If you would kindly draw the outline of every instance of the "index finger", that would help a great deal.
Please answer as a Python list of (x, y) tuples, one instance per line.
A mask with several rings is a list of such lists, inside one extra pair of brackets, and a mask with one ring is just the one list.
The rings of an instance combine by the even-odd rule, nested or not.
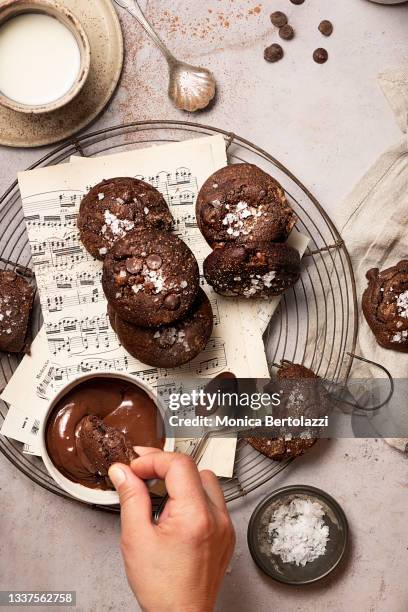
[(201, 479), (196, 465), (192, 459), (183, 454), (158, 451), (156, 452), (149, 452), (132, 461), (131, 467), (134, 473), (140, 478), (144, 479), (159, 478), (165, 481), (168, 494), (173, 499), (205, 502), (206, 498)]

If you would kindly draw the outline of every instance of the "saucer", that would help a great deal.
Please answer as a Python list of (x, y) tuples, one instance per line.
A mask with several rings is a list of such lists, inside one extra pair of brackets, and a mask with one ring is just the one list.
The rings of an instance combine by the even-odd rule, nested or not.
[(79, 95), (69, 104), (58, 110), (41, 116), (28, 115), (0, 106), (0, 145), (15, 147), (36, 147), (48, 145), (66, 139), (82, 130), (98, 116), (110, 101), (121, 76), (124, 55), (122, 31), (118, 17), (110, 0), (60, 0), (60, 3), (69, 9), (77, 16), (89, 38), (91, 50), (91, 65), (88, 79)]

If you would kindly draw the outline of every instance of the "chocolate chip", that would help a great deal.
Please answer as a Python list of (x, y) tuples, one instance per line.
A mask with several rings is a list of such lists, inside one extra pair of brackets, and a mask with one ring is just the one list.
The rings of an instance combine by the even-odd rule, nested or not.
[(131, 274), (138, 274), (141, 270), (143, 266), (143, 263), (141, 259), (136, 257), (133, 257), (126, 260), (126, 267), (127, 271)]
[(270, 15), (270, 18), (273, 25), (280, 28), (288, 23), (288, 19), (286, 15), (282, 12), (280, 11), (276, 11)]
[(294, 38), (295, 33), (293, 27), (288, 24), (285, 25), (279, 29), (279, 35), (282, 39), (286, 40), (290, 40)]
[(181, 301), (181, 297), (175, 294), (170, 294), (165, 298), (163, 303), (166, 310), (176, 310), (180, 307)]
[(264, 54), (264, 59), (269, 62), (273, 63), (278, 61), (282, 59), (284, 55), (283, 49), (282, 48), (279, 44), (275, 43), (265, 49)]
[(326, 20), (324, 20), (319, 24), (318, 28), (321, 33), (325, 36), (329, 36), (332, 34), (333, 30), (333, 25), (330, 21)]
[(146, 262), (147, 266), (152, 270), (159, 270), (162, 265), (163, 261), (161, 257), (156, 254), (152, 254), (147, 257)]
[(321, 64), (325, 63), (328, 59), (328, 53), (326, 49), (323, 48), (319, 48), (315, 50), (313, 54), (313, 58), (315, 62)]
[(303, 4), (304, 0), (289, 0), (293, 3), (291, 4), (299, 5)]

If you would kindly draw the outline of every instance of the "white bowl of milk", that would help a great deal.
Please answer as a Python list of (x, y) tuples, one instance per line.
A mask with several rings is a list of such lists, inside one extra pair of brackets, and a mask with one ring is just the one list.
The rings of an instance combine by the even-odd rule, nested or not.
[(53, 0), (6, 0), (5, 4), (0, 4), (0, 104), (19, 112), (37, 114), (51, 112), (64, 106), (75, 98), (85, 83), (89, 73), (91, 55), (88, 37), (78, 19), (67, 9)]

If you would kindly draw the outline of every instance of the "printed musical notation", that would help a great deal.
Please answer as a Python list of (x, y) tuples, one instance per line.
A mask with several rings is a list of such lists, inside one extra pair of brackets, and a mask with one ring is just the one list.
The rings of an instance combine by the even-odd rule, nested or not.
[(67, 355), (96, 354), (100, 352), (109, 352), (118, 348), (119, 344), (116, 335), (109, 324), (107, 315), (81, 319), (63, 319), (59, 322), (46, 324), (46, 333), (51, 354), (55, 356), (59, 353), (67, 353)]
[[(239, 336), (227, 333), (232, 305), (226, 313), (221, 309), (218, 297), (207, 284), (202, 275), (200, 280), (210, 299), (214, 315), (214, 333), (204, 351), (188, 364), (171, 370), (149, 367), (127, 354), (111, 328), (106, 312), (106, 302), (101, 283), (102, 263), (93, 259), (85, 250), (80, 240), (76, 224), (81, 199), (90, 187), (100, 181), (102, 172), (98, 159), (65, 165), (48, 180), (42, 176), (40, 181), (31, 180), (31, 172), (22, 183), (23, 206), (31, 246), (45, 322), (45, 330), (50, 356), (50, 364), (42, 373), (37, 386), (37, 395), (45, 397), (51, 388), (58, 388), (77, 375), (100, 371), (127, 372), (141, 378), (160, 392), (185, 383), (188, 378), (211, 378), (229, 367), (233, 355), (243, 355), (244, 351), (235, 347), (241, 343)], [(114, 155), (109, 162), (109, 170), (113, 176), (135, 176), (159, 189), (171, 208), (175, 223), (174, 231), (190, 246), (196, 256), (200, 266), (210, 250), (198, 228), (195, 213), (195, 202), (200, 184), (215, 170), (213, 153), (206, 153), (206, 159), (197, 160), (184, 152), (185, 157), (192, 160), (192, 168), (177, 163), (177, 155), (168, 155), (159, 172), (131, 172), (132, 162), (125, 163), (121, 157), (120, 169), (115, 169)], [(129, 154), (129, 160), (141, 153), (137, 151)], [(81, 171), (85, 166), (91, 169), (85, 173)], [(68, 188), (58, 189), (58, 182)], [(107, 178), (105, 165), (103, 175)]]
[[(49, 269), (67, 269), (76, 265), (82, 262), (94, 262), (93, 258), (85, 250), (80, 242), (78, 232), (64, 235), (60, 237), (51, 237), (41, 241), (35, 240), (31, 241), (31, 247), (34, 265), (36, 269), (36, 274), (38, 274), (38, 269), (42, 268)], [(48, 226), (53, 228), (56, 226)]]

